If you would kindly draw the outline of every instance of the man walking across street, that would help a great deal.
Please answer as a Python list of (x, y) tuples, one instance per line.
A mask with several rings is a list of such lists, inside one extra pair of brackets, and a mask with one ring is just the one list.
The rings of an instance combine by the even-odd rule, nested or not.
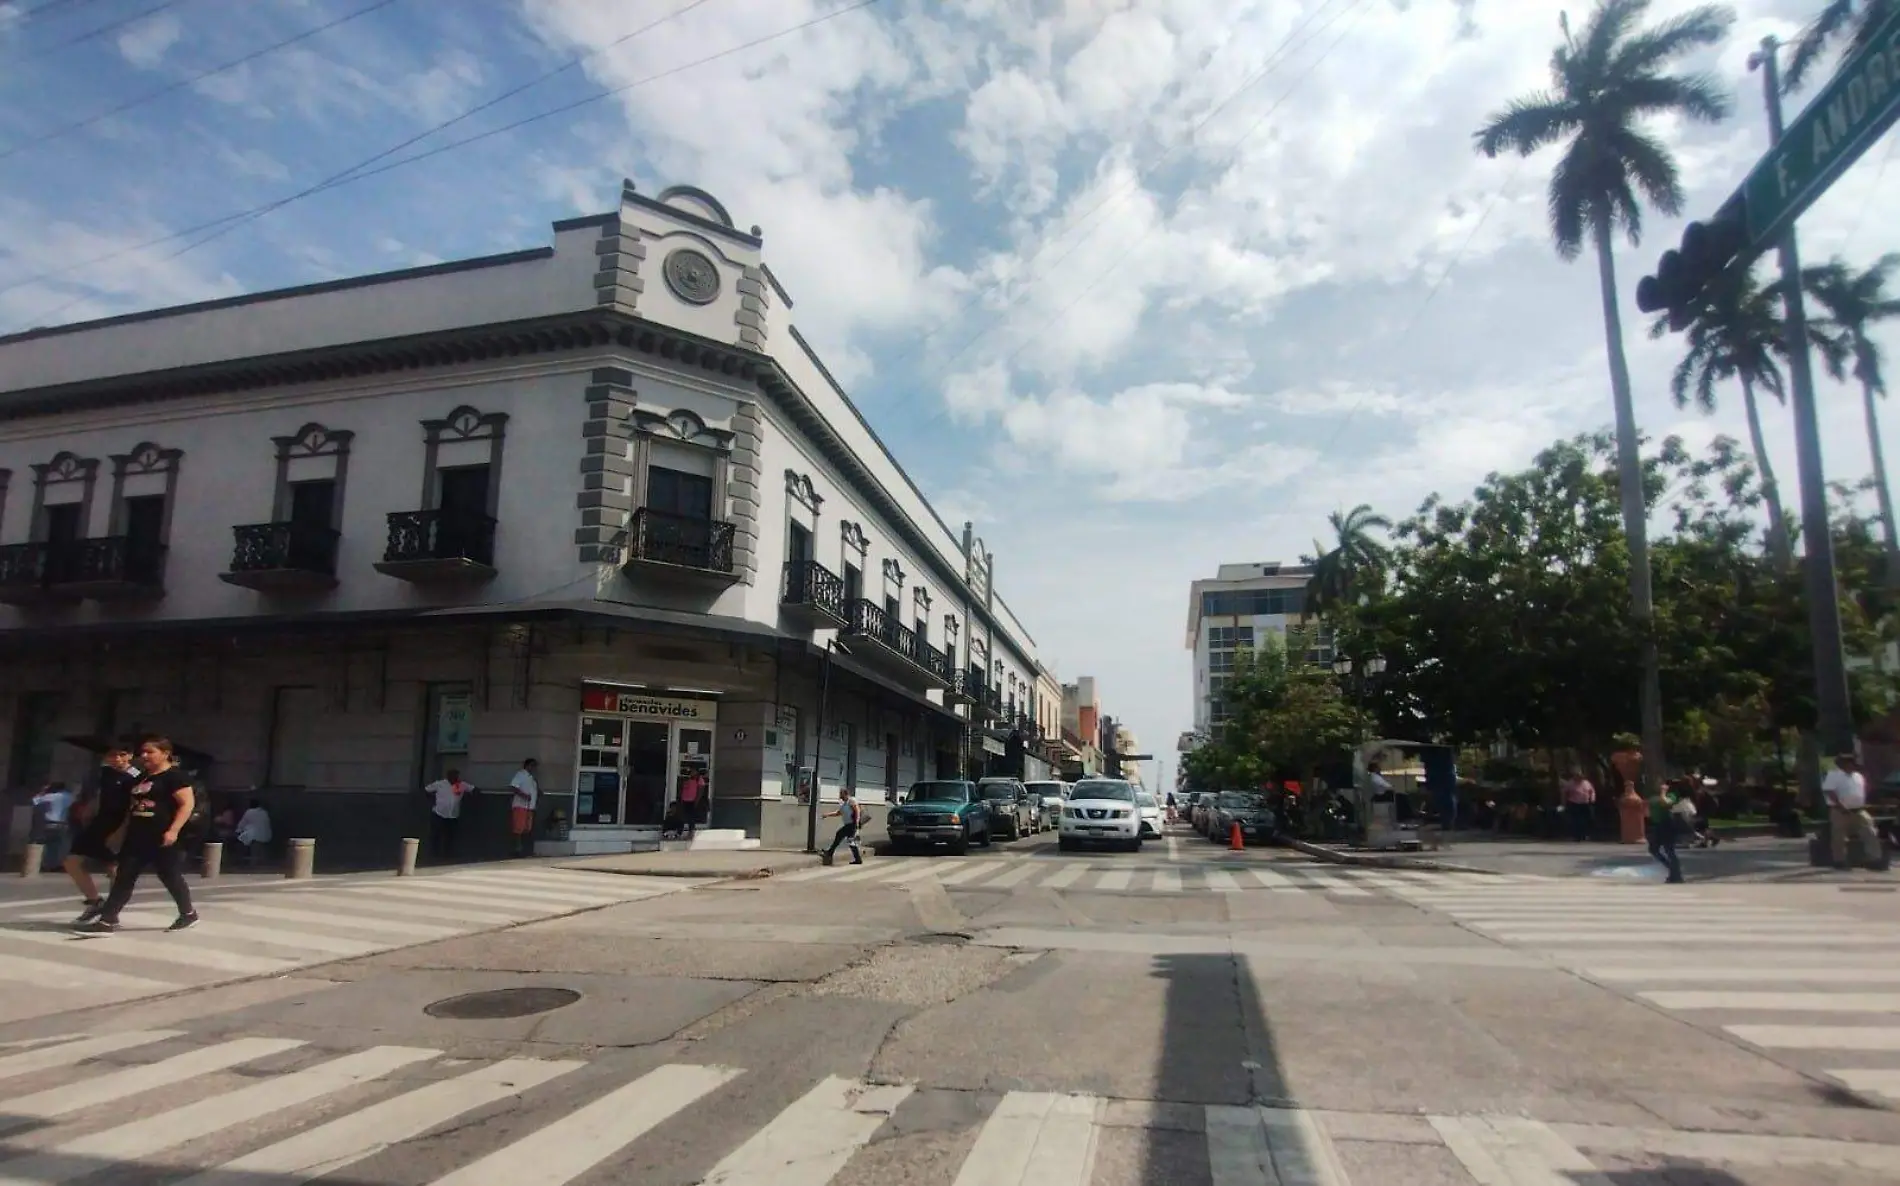
[(510, 819), (510, 827), (518, 858), (531, 855), (533, 842), (532, 835), (535, 811), (538, 799), (537, 759), (527, 758), (511, 780), (512, 793)]
[(448, 768), (444, 777), (426, 786), (423, 791), (432, 797), (430, 824), (430, 850), (437, 861), (446, 861), (452, 859), (464, 798), (476, 789), (461, 780), (457, 768)]
[(1836, 767), (1825, 776), (1821, 791), (1828, 807), (1830, 830), (1830, 853), (1833, 866), (1841, 871), (1849, 868), (1849, 837), (1858, 837), (1863, 855), (1870, 868), (1881, 869), (1886, 866), (1882, 844), (1872, 819), (1866, 809), (1867, 795), (1864, 776), (1859, 772), (1857, 757), (1851, 753), (1842, 753), (1835, 758)]
[(129, 815), (132, 788), (139, 780), (139, 772), (132, 764), (131, 746), (115, 741), (107, 743), (95, 791), (76, 806), (78, 830), (62, 863), (64, 869), (82, 896), (83, 908), (73, 925), (83, 925), (98, 918), (104, 906), (88, 864), (93, 863), (103, 867), (109, 882), (116, 876), (120, 836)]
[(1647, 828), (1647, 844), (1650, 854), (1664, 866), (1668, 873), (1665, 883), (1678, 884), (1684, 881), (1675, 845), (1676, 822), (1674, 815), (1675, 792), (1671, 786), (1664, 784), (1658, 790), (1654, 798), (1649, 801)]
[(84, 934), (110, 934), (118, 929), (120, 913), (131, 898), (139, 877), (147, 867), (153, 868), (175, 903), (178, 915), (168, 930), (181, 931), (198, 923), (182, 868), (180, 835), (192, 814), (195, 798), (189, 774), (173, 763), (173, 744), (163, 737), (151, 737), (140, 743), (139, 764), (144, 773), (130, 790), (130, 805), (123, 843), (110, 892), (96, 919), (76, 928)]
[(826, 814), (826, 818), (842, 817), (843, 821), (832, 842), (821, 856), (824, 865), (832, 865), (837, 848), (843, 843), (848, 843), (854, 865), (863, 863), (859, 834), (859, 829), (862, 818), (862, 809), (855, 799), (849, 787), (840, 789), (840, 800), (838, 809)]

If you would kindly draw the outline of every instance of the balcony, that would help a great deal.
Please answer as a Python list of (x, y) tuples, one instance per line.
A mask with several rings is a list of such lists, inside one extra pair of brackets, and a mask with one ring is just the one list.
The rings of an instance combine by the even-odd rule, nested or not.
[(64, 576), (70, 565), (71, 550), (44, 542), (0, 546), (0, 603), (23, 607), (48, 605), (76, 601), (79, 595), (64, 583)]
[(388, 540), (383, 560), (373, 565), (380, 573), (415, 583), (488, 580), (494, 576), (494, 539), (497, 523), (492, 517), (476, 513), (429, 510), (388, 514)]
[(786, 616), (794, 618), (811, 628), (846, 628), (851, 624), (846, 609), (845, 587), (842, 579), (818, 562), (810, 560), (785, 564), (783, 571), (781, 594), (781, 609)]
[(944, 687), (950, 682), (949, 660), (944, 652), (917, 638), (915, 632), (889, 617), (882, 608), (869, 600), (860, 598), (847, 603), (848, 629), (852, 634), (872, 641), (876, 645), (854, 649), (853, 653), (905, 682)]
[(976, 698), (971, 689), (980, 685), (971, 682), (971, 675), (967, 670), (953, 671), (947, 685), (945, 699), (947, 704), (974, 704)]
[(635, 511), (629, 533), (626, 561), (622, 567), (648, 575), (681, 580), (696, 584), (729, 585), (740, 579), (735, 569), (733, 553), (734, 525), (730, 522), (671, 513), (643, 506)]
[(293, 522), (274, 522), (233, 527), (235, 543), (230, 570), (219, 575), (226, 583), (263, 592), (293, 592), (322, 590), (336, 586), (335, 572), (340, 533), (334, 529)]
[(58, 548), (50, 555), (52, 573), (60, 586), (70, 594), (102, 601), (140, 599), (162, 596), (165, 546), (147, 540), (118, 535), (77, 541), (66, 548), (71, 549), (63, 559)]

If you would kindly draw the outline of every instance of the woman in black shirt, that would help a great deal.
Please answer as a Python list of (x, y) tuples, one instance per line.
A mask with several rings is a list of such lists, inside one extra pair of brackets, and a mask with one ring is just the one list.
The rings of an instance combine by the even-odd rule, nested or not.
[(198, 921), (181, 867), (180, 834), (192, 813), (194, 794), (188, 773), (173, 764), (173, 746), (167, 738), (151, 737), (141, 743), (138, 763), (144, 774), (131, 788), (125, 836), (110, 892), (97, 919), (78, 928), (86, 934), (108, 934), (118, 929), (119, 914), (130, 900), (138, 878), (147, 866), (152, 867), (177, 906), (178, 915), (169, 930), (186, 930)]
[(128, 819), (132, 786), (139, 781), (140, 773), (132, 764), (132, 746), (112, 741), (105, 749), (95, 791), (77, 810), (79, 828), (62, 866), (82, 895), (84, 909), (74, 925), (86, 923), (98, 917), (104, 906), (86, 862), (91, 861), (104, 866), (108, 882), (115, 876), (118, 856), (118, 834)]

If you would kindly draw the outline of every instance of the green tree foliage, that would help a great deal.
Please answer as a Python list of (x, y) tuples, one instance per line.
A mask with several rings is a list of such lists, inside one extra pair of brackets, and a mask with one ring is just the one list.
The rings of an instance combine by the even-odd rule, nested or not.
[(1339, 761), (1353, 743), (1365, 735), (1366, 716), (1347, 700), (1331, 671), (1290, 656), (1275, 638), (1268, 636), (1255, 651), (1241, 655), (1221, 694), (1226, 719), (1209, 740), (1185, 758), (1188, 785), (1198, 790), (1258, 788), (1277, 779), (1311, 780), (1316, 770)]

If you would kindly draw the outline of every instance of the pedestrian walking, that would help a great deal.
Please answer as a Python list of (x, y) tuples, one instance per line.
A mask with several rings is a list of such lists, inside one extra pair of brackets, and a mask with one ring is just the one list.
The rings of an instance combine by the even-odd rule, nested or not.
[(439, 861), (452, 860), (464, 798), (475, 791), (474, 787), (461, 779), (458, 768), (447, 768), (443, 778), (429, 784), (423, 789), (432, 799), (430, 826), (430, 845), (433, 856)]
[(841, 788), (838, 810), (826, 813), (826, 818), (842, 817), (843, 821), (830, 845), (820, 856), (824, 865), (831, 865), (839, 845), (848, 843), (852, 857), (851, 864), (863, 864), (859, 832), (862, 816), (862, 808), (855, 799), (850, 788)]
[(535, 811), (538, 800), (537, 760), (531, 757), (523, 761), (521, 769), (517, 771), (511, 780), (512, 793), (510, 819), (510, 828), (514, 841), (516, 857), (524, 857), (531, 854), (533, 841), (532, 836)]
[(706, 778), (702, 771), (694, 770), (681, 779), (677, 789), (676, 798), (681, 810), (685, 836), (688, 840), (694, 835), (699, 821), (700, 806), (705, 788)]
[(183, 873), (179, 839), (194, 810), (195, 796), (189, 773), (175, 764), (173, 743), (163, 737), (148, 737), (140, 745), (138, 763), (143, 773), (132, 787), (124, 839), (109, 894), (97, 918), (76, 928), (85, 934), (110, 934), (118, 929), (120, 913), (131, 898), (138, 880), (145, 868), (152, 868), (174, 901), (178, 916), (167, 930), (182, 931), (199, 922)]
[(1583, 842), (1589, 838), (1593, 829), (1596, 794), (1594, 786), (1583, 774), (1581, 770), (1573, 768), (1568, 773), (1560, 787), (1565, 815), (1573, 842)]
[(1666, 884), (1682, 883), (1684, 879), (1675, 846), (1676, 822), (1673, 808), (1676, 800), (1673, 788), (1665, 783), (1649, 803), (1647, 830), (1647, 845), (1649, 853), (1664, 866), (1668, 873)]
[(69, 815), (76, 798), (63, 782), (51, 782), (31, 800), (37, 822), (36, 832), (38, 841), (43, 847), (41, 871), (62, 866), (71, 836)]
[(75, 806), (74, 815), (78, 828), (61, 865), (82, 896), (83, 909), (72, 925), (82, 925), (97, 919), (105, 906), (88, 864), (100, 866), (109, 882), (116, 877), (118, 855), (130, 808), (132, 787), (139, 781), (140, 772), (134, 765), (131, 745), (112, 740), (103, 752), (96, 787)]
[(1849, 869), (1849, 835), (1858, 838), (1869, 868), (1884, 868), (1886, 864), (1882, 843), (1875, 825), (1866, 808), (1867, 798), (1865, 779), (1859, 770), (1857, 757), (1852, 753), (1842, 753), (1835, 758), (1835, 767), (1824, 779), (1822, 790), (1829, 814), (1831, 860), (1835, 869)]

